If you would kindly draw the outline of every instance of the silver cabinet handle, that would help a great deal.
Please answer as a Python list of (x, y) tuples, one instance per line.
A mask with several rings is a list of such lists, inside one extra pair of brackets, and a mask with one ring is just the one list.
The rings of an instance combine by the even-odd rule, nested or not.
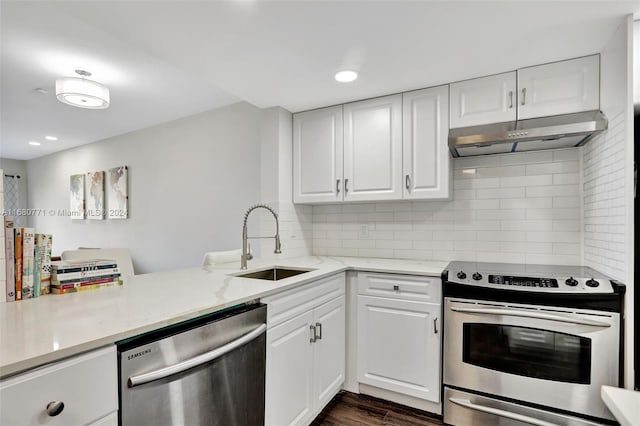
[(202, 354), (195, 357), (179, 363), (143, 374), (129, 377), (128, 382), (128, 387), (130, 388), (176, 374), (205, 363), (214, 360), (239, 347), (255, 339), (265, 332), (267, 327), (265, 323), (257, 327), (257, 328), (235, 340), (211, 351)]
[(559, 426), (559, 425), (542, 420), (536, 419), (532, 417), (499, 409), (476, 404), (467, 399), (457, 398), (449, 398), (449, 401), (453, 403), (469, 409), (486, 413), (501, 417), (510, 419), (529, 424), (537, 426)]
[(345, 194), (348, 193), (348, 183), (349, 179), (347, 177), (344, 181), (344, 186)]
[(52, 401), (48, 403), (46, 407), (46, 411), (49, 416), (54, 417), (60, 414), (64, 409), (64, 403), (61, 401)]
[(492, 308), (471, 308), (451, 307), (450, 310), (455, 312), (479, 314), (512, 316), (546, 320), (582, 325), (586, 325), (600, 327), (611, 327), (611, 324), (600, 321), (593, 320), (580, 317), (571, 317), (538, 312), (534, 311), (530, 312), (512, 309)]
[(411, 183), (411, 179), (409, 174), (408, 173), (405, 177), (405, 185), (407, 190), (409, 191), (410, 189)]
[(509, 109), (512, 109), (513, 107), (513, 91), (509, 91), (508, 93), (509, 97)]
[(393, 289), (396, 293), (397, 292), (401, 289), (399, 289), (399, 285), (393, 285)]
[(522, 93), (521, 105), (525, 105), (526, 93), (526, 88), (522, 88), (521, 94)]
[(322, 324), (318, 322), (316, 322), (315, 327), (315, 329), (317, 332), (315, 336), (316, 341), (317, 340), (321, 340), (322, 338)]
[(315, 343), (316, 341), (316, 328), (314, 325), (310, 325), (310, 343)]
[(436, 317), (435, 316), (433, 323), (434, 330), (434, 334), (437, 334), (438, 332), (437, 326), (437, 322), (438, 318)]
[(340, 179), (337, 179), (336, 182), (336, 194), (339, 194), (340, 192)]

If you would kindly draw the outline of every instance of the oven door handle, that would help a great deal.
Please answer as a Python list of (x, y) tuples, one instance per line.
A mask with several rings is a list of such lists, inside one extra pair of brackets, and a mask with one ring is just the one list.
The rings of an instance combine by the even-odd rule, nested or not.
[(130, 388), (173, 375), (184, 371), (216, 359), (241, 346), (255, 339), (265, 332), (267, 325), (262, 324), (250, 332), (233, 341), (215, 349), (179, 363), (165, 367), (146, 373), (129, 377), (127, 383), (128, 387)]
[(605, 322), (588, 319), (580, 317), (570, 317), (535, 311), (530, 312), (512, 309), (492, 308), (477, 308), (455, 307), (450, 307), (450, 310), (457, 312), (478, 314), (495, 315), (500, 315), (521, 317), (547, 320), (582, 325), (601, 327), (611, 327), (611, 324)]
[(559, 425), (542, 420), (536, 419), (532, 417), (499, 409), (476, 404), (467, 399), (455, 398), (449, 398), (449, 401), (458, 405), (474, 410), (501, 417), (510, 419), (529, 424), (537, 426), (559, 426)]

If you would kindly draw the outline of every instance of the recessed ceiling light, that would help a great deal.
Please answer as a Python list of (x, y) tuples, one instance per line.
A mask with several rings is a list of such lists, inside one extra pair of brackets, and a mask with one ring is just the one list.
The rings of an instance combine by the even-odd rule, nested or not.
[(39, 146), (42, 145), (38, 142), (34, 141), (30, 141), (29, 144), (35, 146)]
[(339, 82), (351, 82), (357, 79), (359, 77), (358, 76), (357, 72), (348, 70), (344, 70), (339, 72), (335, 74), (335, 80)]
[(58, 139), (57, 137), (53, 136), (45, 136), (45, 139), (51, 141), (57, 141)]

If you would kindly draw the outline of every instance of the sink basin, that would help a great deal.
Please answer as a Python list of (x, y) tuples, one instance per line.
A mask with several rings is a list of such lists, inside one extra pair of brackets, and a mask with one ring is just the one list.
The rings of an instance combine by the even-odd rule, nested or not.
[(240, 274), (236, 274), (237, 277), (249, 278), (273, 281), (276, 281), (312, 271), (313, 270), (307, 269), (296, 269), (278, 267), (274, 267), (266, 269)]

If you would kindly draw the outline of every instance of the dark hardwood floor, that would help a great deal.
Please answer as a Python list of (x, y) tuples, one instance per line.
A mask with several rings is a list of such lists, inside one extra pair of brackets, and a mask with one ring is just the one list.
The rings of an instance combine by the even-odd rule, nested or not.
[(312, 422), (311, 426), (440, 426), (444, 424), (438, 415), (428, 413), (409, 407), (376, 398), (370, 396), (341, 391)]

